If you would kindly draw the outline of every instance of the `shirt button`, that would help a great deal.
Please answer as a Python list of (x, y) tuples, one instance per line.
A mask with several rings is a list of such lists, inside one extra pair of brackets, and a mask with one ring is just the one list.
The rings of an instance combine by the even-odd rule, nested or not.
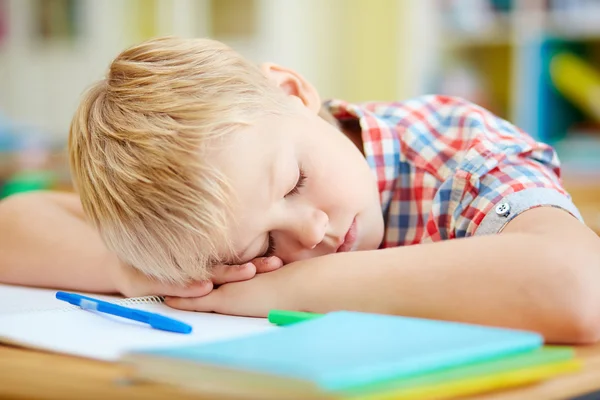
[(506, 217), (507, 216), (510, 214), (510, 206), (508, 203), (504, 202), (499, 204), (498, 204), (495, 209), (495, 212), (500, 216)]

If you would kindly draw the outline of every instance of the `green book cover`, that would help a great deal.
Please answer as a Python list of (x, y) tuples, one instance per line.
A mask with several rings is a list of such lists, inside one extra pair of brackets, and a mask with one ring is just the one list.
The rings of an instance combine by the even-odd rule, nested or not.
[(471, 379), (506, 372), (570, 360), (574, 358), (574, 352), (571, 348), (546, 346), (532, 351), (486, 362), (472, 364), (443, 370), (436, 372), (398, 380), (391, 380), (363, 386), (355, 388), (344, 393), (349, 398), (362, 396), (380, 392), (411, 390), (420, 387), (431, 386), (447, 382)]

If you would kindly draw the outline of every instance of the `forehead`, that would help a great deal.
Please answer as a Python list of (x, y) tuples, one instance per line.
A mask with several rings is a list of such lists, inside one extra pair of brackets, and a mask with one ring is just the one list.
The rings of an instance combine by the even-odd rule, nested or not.
[(226, 139), (226, 143), (218, 150), (212, 160), (224, 175), (234, 191), (234, 195), (248, 201), (247, 197), (255, 197), (258, 188), (256, 184), (269, 178), (270, 168), (288, 154), (295, 147), (295, 135), (284, 133), (281, 128), (282, 122), (277, 118), (271, 117), (266, 120), (251, 126), (245, 127), (234, 132)]

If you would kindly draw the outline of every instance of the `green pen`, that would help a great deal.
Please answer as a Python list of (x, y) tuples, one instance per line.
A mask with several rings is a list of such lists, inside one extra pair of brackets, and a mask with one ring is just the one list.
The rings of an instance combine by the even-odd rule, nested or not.
[(268, 321), (276, 325), (281, 326), (285, 326), (304, 321), (316, 318), (323, 316), (323, 314), (305, 312), (282, 310), (271, 310), (268, 315)]

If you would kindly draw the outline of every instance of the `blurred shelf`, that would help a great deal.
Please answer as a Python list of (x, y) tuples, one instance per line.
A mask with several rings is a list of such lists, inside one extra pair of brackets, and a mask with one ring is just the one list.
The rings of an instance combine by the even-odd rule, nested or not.
[(559, 37), (566, 40), (576, 41), (595, 42), (600, 42), (600, 22), (599, 26), (593, 29), (587, 28), (573, 29), (572, 27), (565, 29), (565, 27), (559, 26), (552, 26), (547, 29), (548, 35)]
[(468, 47), (501, 46), (510, 46), (513, 42), (513, 23), (511, 18), (507, 15), (498, 13), (492, 17), (487, 23), (479, 23), (480, 27), (476, 29), (465, 29), (447, 24), (443, 31), (443, 43), (445, 47), (457, 49)]
[(599, 24), (600, 6), (595, 9), (588, 12), (571, 12), (559, 10), (548, 11), (545, 30), (550, 34), (573, 40), (587, 40), (600, 41), (600, 22)]
[(448, 36), (445, 40), (445, 46), (449, 49), (456, 49), (484, 47), (500, 47), (504, 46), (507, 47), (512, 45), (512, 39), (508, 33), (498, 32), (487, 32), (480, 35), (475, 35), (470, 33), (460, 32), (448, 32)]
[(539, 35), (545, 34), (571, 40), (592, 41), (600, 41), (600, 7), (594, 13), (574, 12), (567, 12), (560, 10), (514, 10), (508, 13), (496, 12), (485, 18), (488, 22), (480, 22), (470, 29), (463, 28), (454, 23), (445, 23), (442, 38), (443, 45), (449, 48), (522, 45)]

